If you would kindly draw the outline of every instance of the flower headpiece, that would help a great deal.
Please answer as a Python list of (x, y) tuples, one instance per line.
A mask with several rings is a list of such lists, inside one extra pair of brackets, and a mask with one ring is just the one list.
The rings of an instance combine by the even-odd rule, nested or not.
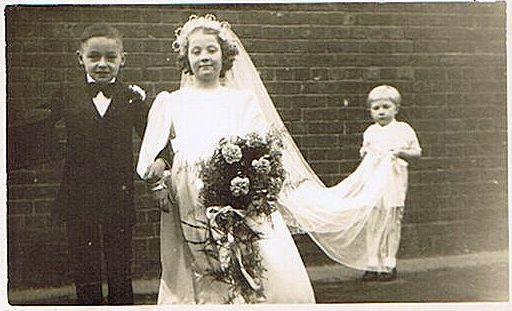
[(185, 46), (187, 41), (188, 36), (197, 28), (204, 28), (211, 29), (215, 30), (219, 32), (219, 37), (223, 40), (230, 40), (229, 32), (230, 26), (229, 22), (223, 21), (221, 22), (216, 19), (215, 15), (211, 14), (207, 14), (204, 16), (191, 15), (188, 20), (183, 26), (178, 28), (175, 30), (176, 40), (173, 42), (172, 47), (175, 52), (182, 53), (187, 52), (182, 50)]

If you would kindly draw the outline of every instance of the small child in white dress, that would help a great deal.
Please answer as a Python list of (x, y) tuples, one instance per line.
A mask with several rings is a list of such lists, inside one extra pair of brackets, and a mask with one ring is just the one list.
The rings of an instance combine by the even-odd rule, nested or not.
[[(380, 205), (373, 210), (367, 229), (373, 232), (367, 236), (374, 238), (367, 240), (367, 245), (369, 257), (367, 270), (363, 276), (364, 281), (391, 281), (397, 278), (396, 261), (396, 255), (399, 247), (401, 226), (408, 181), (407, 160), (421, 157), (421, 149), (415, 131), (409, 124), (395, 120), (401, 101), (401, 96), (396, 88), (386, 85), (380, 85), (371, 90), (367, 100), (371, 115), (375, 123), (368, 127), (363, 135), (363, 143), (360, 152), (363, 158), (368, 152), (384, 156), (391, 156), (395, 162), (393, 177), (384, 194)], [(381, 239), (374, 239), (378, 235)]]

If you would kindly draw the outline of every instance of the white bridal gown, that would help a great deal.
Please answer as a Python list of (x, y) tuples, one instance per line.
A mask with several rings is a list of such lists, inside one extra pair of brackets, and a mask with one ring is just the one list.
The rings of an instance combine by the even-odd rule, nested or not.
[[(221, 283), (199, 276), (205, 269), (210, 267), (208, 260), (199, 250), (203, 247), (185, 241), (202, 241), (206, 231), (183, 225), (182, 221), (198, 225), (200, 220), (205, 220), (204, 207), (198, 202), (198, 193), (202, 183), (198, 176), (198, 163), (212, 156), (214, 149), (221, 138), (257, 131), (263, 134), (267, 131), (267, 125), (254, 99), (249, 93), (222, 87), (213, 91), (198, 91), (191, 88), (185, 88), (171, 93), (163, 92), (158, 95), (151, 109), (141, 149), (137, 170), (141, 177), (167, 143), (170, 136), (175, 154), (171, 174), (171, 181), (177, 195), (177, 206), (173, 206), (172, 212), (161, 214), (161, 254), (162, 272), (158, 303), (163, 304), (224, 303), (227, 296), (227, 287)], [(279, 212), (273, 212), (272, 217), (272, 225), (267, 222), (261, 223), (258, 230), (264, 233), (264, 238), (258, 242), (266, 271), (263, 282), (267, 299), (265, 303), (315, 303), (314, 294), (305, 268), (295, 244)]]

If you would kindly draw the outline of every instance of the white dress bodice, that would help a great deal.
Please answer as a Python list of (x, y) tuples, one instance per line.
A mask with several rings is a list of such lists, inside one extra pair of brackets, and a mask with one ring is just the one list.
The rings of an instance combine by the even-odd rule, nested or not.
[(141, 177), (160, 151), (164, 148), (170, 138), (172, 142), (172, 147), (175, 154), (190, 164), (194, 164), (211, 156), (216, 146), (221, 138), (236, 135), (244, 135), (252, 131), (264, 133), (266, 129), (265, 123), (257, 105), (251, 93), (221, 87), (212, 91), (207, 90), (201, 91), (190, 88), (182, 89), (172, 93), (166, 92), (159, 93), (150, 111), (148, 124), (141, 148), (137, 170)]

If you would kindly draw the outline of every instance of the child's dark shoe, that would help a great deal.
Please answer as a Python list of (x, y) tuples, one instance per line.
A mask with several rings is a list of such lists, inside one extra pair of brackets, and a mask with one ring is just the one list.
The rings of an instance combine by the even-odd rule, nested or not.
[(383, 282), (388, 282), (393, 281), (397, 279), (397, 272), (396, 268), (394, 268), (390, 271), (392, 272), (384, 272), (380, 273), (378, 279)]
[(377, 281), (379, 278), (379, 273), (374, 271), (365, 271), (362, 278), (363, 281)]

